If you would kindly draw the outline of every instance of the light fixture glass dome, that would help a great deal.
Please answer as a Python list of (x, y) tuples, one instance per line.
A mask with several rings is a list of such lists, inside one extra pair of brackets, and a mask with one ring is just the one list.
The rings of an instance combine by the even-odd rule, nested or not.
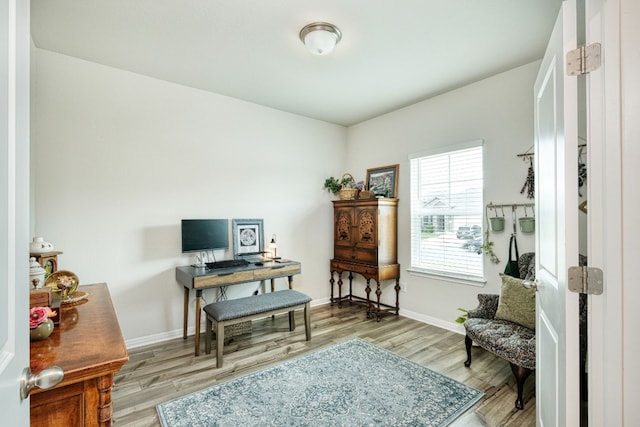
[(328, 23), (317, 22), (317, 23), (308, 24), (301, 30), (299, 35), (301, 40), (310, 52), (317, 55), (325, 55), (330, 53), (334, 50), (335, 46), (341, 39), (341, 33), (339, 29), (333, 25)]

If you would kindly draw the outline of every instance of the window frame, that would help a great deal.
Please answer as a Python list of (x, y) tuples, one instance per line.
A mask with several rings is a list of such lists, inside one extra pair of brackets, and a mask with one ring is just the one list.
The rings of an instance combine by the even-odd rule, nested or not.
[(480, 218), (480, 226), (482, 227), (481, 240), (484, 236), (484, 210), (483, 206), (484, 200), (484, 140), (478, 139), (450, 146), (445, 146), (413, 153), (408, 156), (410, 165), (410, 240), (411, 244), (410, 255), (410, 268), (406, 270), (413, 275), (434, 278), (445, 281), (480, 286), (486, 285), (484, 254), (480, 254), (481, 258), (479, 262), (480, 274), (464, 274), (460, 272), (455, 272), (443, 270), (424, 268), (413, 263), (420, 254), (416, 254), (416, 245), (422, 241), (422, 224), (419, 229), (420, 237), (416, 237), (416, 227), (420, 222), (417, 217), (422, 216), (424, 221), (424, 216), (416, 213), (416, 203), (423, 203), (417, 200), (419, 196), (417, 187), (418, 183), (416, 174), (420, 172), (415, 170), (414, 161), (426, 157), (450, 154), (465, 150), (480, 148), (481, 154), (480, 166), (482, 185), (480, 192), (480, 200), (477, 210), (477, 214)]

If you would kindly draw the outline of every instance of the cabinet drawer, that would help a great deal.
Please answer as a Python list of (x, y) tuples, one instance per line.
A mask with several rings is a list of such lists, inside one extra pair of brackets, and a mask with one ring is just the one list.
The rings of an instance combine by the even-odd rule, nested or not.
[(250, 282), (254, 280), (254, 271), (243, 271), (234, 273), (226, 274), (209, 275), (196, 278), (194, 281), (194, 289), (202, 288), (214, 286), (228, 285), (236, 283)]
[(254, 271), (254, 280), (261, 280), (278, 277), (294, 275), (300, 273), (300, 265), (291, 265), (277, 266), (277, 265), (270, 268), (266, 268)]
[(343, 262), (336, 260), (332, 260), (331, 265), (332, 270), (344, 272), (344, 271), (348, 271), (361, 274), (366, 277), (373, 277), (377, 276), (378, 268), (375, 266), (371, 266), (357, 263)]
[(355, 257), (353, 246), (347, 246), (349, 247), (335, 245), (334, 250), (334, 258), (337, 259), (341, 259), (345, 260), (352, 261), (356, 258)]
[(366, 249), (359, 247), (355, 249), (355, 260), (359, 262), (368, 263), (378, 265), (378, 251), (375, 249)]

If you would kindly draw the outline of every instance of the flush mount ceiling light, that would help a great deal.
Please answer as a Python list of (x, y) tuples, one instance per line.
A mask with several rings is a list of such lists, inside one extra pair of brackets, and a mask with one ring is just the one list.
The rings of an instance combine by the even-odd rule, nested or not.
[(299, 34), (300, 39), (311, 53), (318, 55), (325, 55), (331, 53), (335, 47), (335, 46), (341, 39), (342, 34), (337, 27), (329, 23), (319, 22), (314, 22), (303, 27)]

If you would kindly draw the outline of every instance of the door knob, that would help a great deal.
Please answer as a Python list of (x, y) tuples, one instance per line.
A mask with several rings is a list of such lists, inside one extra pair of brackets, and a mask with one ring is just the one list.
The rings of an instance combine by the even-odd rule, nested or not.
[(24, 369), (21, 376), (20, 393), (23, 400), (29, 396), (31, 390), (35, 387), (46, 389), (53, 387), (62, 381), (64, 374), (63, 370), (58, 366), (52, 366), (41, 371), (40, 373), (33, 375), (29, 367)]
[(522, 283), (522, 284), (525, 288), (538, 290), (539, 285), (537, 280), (532, 281), (528, 280), (524, 280)]

